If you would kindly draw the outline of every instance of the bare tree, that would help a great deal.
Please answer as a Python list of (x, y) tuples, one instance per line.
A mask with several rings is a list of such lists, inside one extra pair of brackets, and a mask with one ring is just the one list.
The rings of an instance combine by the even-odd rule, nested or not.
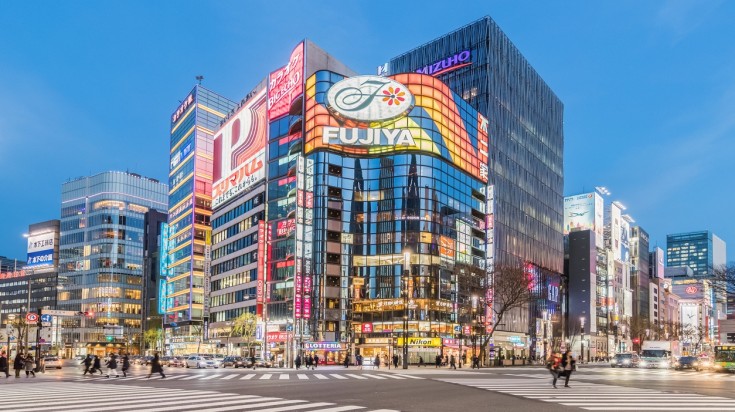
[(700, 352), (702, 343), (707, 335), (708, 331), (707, 326), (701, 323), (695, 325), (690, 324), (684, 327), (682, 332), (685, 339), (694, 344), (694, 352)]
[[(29, 333), (28, 326), (23, 316), (19, 316), (9, 323), (12, 325), (13, 336), (17, 337), (16, 338), (17, 346), (17, 352), (21, 354), (21, 345), (25, 345), (25, 336)], [(26, 351), (28, 349), (23, 346)]]
[(491, 323), (492, 328), (483, 342), (482, 348), (487, 346), (497, 327), (502, 324), (505, 316), (511, 311), (525, 307), (530, 303), (533, 298), (532, 289), (534, 279), (528, 275), (522, 265), (504, 265), (500, 266), (496, 266), (492, 274), (492, 281), (489, 286), (492, 292), (492, 300), (485, 303), (492, 308), (493, 316)]
[(712, 275), (712, 279), (711, 286), (717, 295), (722, 296), (735, 293), (735, 263), (730, 263), (730, 264), (713, 267), (711, 271)]

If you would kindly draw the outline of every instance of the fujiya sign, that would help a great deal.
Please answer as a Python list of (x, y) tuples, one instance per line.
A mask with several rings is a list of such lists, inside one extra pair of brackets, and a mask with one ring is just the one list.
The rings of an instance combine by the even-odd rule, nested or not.
[[(406, 86), (394, 80), (377, 76), (358, 76), (339, 81), (328, 90), (326, 97), (328, 110), (337, 118), (354, 121), (364, 125), (387, 122), (406, 116), (415, 105), (415, 98)], [(324, 126), (323, 143), (360, 146), (414, 146), (415, 142), (409, 129), (357, 128), (349, 128)]]

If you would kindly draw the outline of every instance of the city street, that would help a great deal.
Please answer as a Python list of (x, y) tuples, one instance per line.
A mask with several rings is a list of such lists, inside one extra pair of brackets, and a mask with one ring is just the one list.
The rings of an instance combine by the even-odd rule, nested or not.
[(117, 411), (180, 411), (191, 410), (214, 411), (358, 411), (443, 411), (456, 409), (534, 411), (541, 407), (546, 411), (593, 410), (649, 410), (670, 411), (705, 410), (712, 411), (735, 410), (735, 398), (732, 393), (735, 375), (705, 372), (635, 369), (613, 369), (605, 365), (582, 365), (570, 381), (570, 388), (552, 388), (548, 372), (540, 367), (513, 367), (477, 370), (463, 368), (455, 370), (428, 368), (361, 370), (355, 368), (321, 367), (316, 370), (260, 369), (218, 369), (200, 370), (180, 368), (165, 368), (166, 380), (159, 377), (146, 378), (148, 369), (136, 365), (128, 378), (84, 377), (78, 367), (71, 365), (61, 370), (48, 371), (37, 378), (8, 379), (0, 382), (0, 396), (8, 400), (2, 406), (15, 411), (54, 410)]

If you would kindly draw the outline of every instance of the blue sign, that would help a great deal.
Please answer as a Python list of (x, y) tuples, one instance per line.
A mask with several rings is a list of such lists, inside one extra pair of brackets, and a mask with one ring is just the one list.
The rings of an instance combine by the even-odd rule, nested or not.
[(46, 250), (31, 252), (27, 254), (27, 266), (32, 266), (53, 265), (53, 249), (49, 249), (51, 250)]
[(47, 314), (43, 314), (42, 316), (41, 314), (41, 322), (44, 323), (51, 323), (52, 321), (52, 315)]

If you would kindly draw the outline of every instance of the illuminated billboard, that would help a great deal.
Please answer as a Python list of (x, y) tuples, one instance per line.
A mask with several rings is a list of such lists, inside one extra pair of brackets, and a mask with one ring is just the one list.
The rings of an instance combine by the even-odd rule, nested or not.
[(214, 163), (213, 168), (212, 207), (216, 208), (239, 193), (246, 191), (265, 178), (265, 149), (267, 137), (267, 127), (265, 90), (257, 94), (241, 107), (239, 111), (225, 123), (214, 138)]
[(629, 243), (630, 235), (630, 225), (625, 219), (621, 219), (620, 230), (621, 235), (620, 239), (621, 261), (626, 262), (630, 260), (630, 241)]
[(604, 210), (603, 198), (598, 194), (593, 192), (571, 196), (564, 197), (564, 219), (563, 234), (566, 235), (571, 232), (578, 231), (591, 230), (595, 232), (596, 247), (603, 248)]
[(54, 261), (54, 254), (55, 232), (47, 232), (47, 233), (32, 235), (28, 237), (27, 256), (27, 267), (36, 267), (53, 265)]
[(269, 74), (268, 91), (268, 118), (272, 120), (287, 114), (293, 100), (303, 92), (304, 62), (304, 44), (302, 41), (293, 51), (287, 65)]
[(425, 152), (444, 158), (462, 170), (486, 183), (488, 179), (488, 121), (445, 84), (432, 76), (416, 73), (400, 74), (388, 77), (370, 76), (345, 77), (321, 70), (307, 79), (305, 97), (305, 154), (318, 150), (329, 150), (357, 156), (376, 156), (401, 152)]

